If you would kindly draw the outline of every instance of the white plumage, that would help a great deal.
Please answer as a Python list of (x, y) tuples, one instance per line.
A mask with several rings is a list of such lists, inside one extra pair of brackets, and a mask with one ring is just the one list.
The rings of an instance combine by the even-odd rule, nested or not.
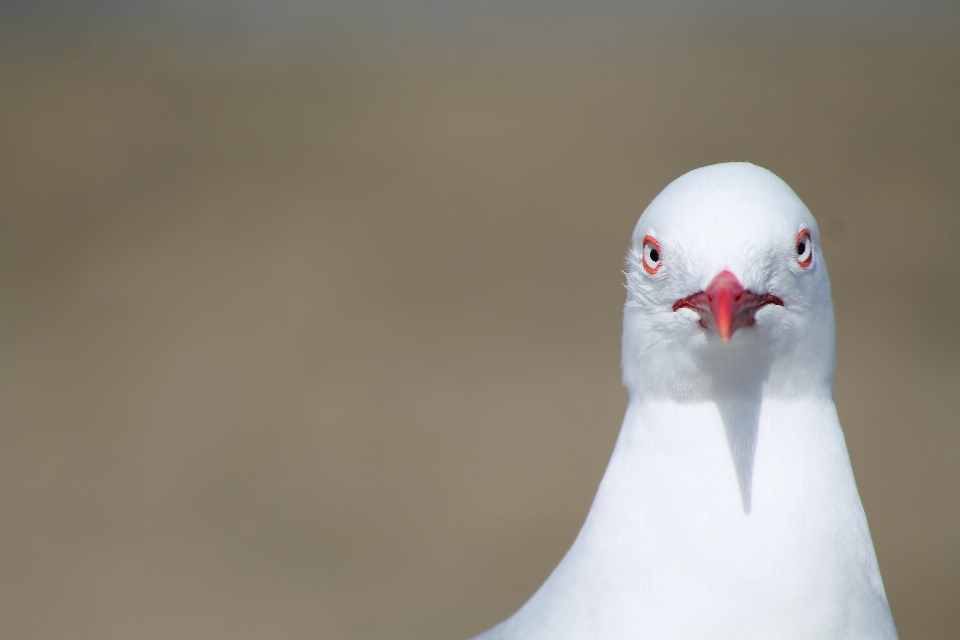
[(737, 639), (889, 639), (897, 637), (833, 400), (835, 330), (829, 282), (814, 218), (789, 186), (765, 169), (746, 163), (727, 163), (694, 170), (673, 181), (649, 206), (637, 224), (629, 254), (622, 357), (623, 377), (630, 399), (616, 447), (585, 522), (571, 549), (540, 589), (516, 614), (481, 636), (481, 640)]

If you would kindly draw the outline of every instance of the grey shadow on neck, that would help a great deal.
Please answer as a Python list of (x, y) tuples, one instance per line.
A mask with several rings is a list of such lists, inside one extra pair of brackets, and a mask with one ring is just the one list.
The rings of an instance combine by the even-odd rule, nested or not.
[(752, 479), (764, 385), (770, 373), (773, 358), (769, 349), (759, 348), (754, 336), (742, 335), (739, 344), (721, 343), (711, 345), (703, 354), (701, 362), (702, 369), (710, 378), (713, 399), (716, 403), (724, 428), (744, 512), (750, 515), (752, 498)]

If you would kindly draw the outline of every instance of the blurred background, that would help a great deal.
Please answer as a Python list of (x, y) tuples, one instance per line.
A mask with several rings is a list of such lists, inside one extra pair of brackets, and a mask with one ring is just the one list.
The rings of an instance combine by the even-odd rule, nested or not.
[(313, 4), (304, 1), (34, 2), (3, 0), (0, 25), (0, 636), (11, 639), (270, 638), (377, 639), (468, 638), (507, 617), (541, 584), (575, 538), (609, 458), (627, 400), (619, 380), (623, 256), (639, 213), (668, 182), (693, 167), (747, 159), (784, 177), (818, 217), (834, 289), (840, 343), (836, 399), (895, 619), (903, 639), (960, 639), (960, 8), (950, 2), (750, 2), (744, 1), (504, 3), (370, 0)]

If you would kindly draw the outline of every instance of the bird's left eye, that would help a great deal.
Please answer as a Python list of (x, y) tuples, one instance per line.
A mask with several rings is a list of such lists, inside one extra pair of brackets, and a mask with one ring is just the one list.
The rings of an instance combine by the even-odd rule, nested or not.
[(656, 273), (659, 269), (661, 265), (661, 252), (659, 244), (656, 239), (649, 235), (644, 238), (643, 244), (642, 261), (644, 269), (650, 274)]
[(809, 267), (812, 261), (812, 242), (809, 231), (804, 229), (797, 235), (795, 246), (798, 264), (804, 268)]

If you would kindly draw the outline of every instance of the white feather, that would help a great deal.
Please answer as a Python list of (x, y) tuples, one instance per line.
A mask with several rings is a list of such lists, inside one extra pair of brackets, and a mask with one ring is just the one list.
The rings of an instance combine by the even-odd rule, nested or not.
[[(699, 168), (675, 180), (651, 203), (638, 222), (627, 259), (622, 366), (630, 401), (613, 455), (583, 527), (570, 550), (545, 583), (515, 615), (478, 638), (485, 640), (643, 639), (891, 639), (897, 637), (832, 396), (835, 350), (833, 307), (815, 219), (792, 190), (771, 172), (745, 162)], [(722, 270), (730, 270), (748, 290), (777, 294), (785, 306), (766, 305), (756, 313), (756, 325), (738, 330), (727, 343), (700, 325), (696, 311), (672, 308), (675, 301), (703, 289)], [(661, 245), (661, 268), (649, 275), (641, 265), (642, 241), (652, 234)], [(794, 242), (801, 228), (809, 229), (814, 247), (813, 261), (807, 269), (797, 265)]]

